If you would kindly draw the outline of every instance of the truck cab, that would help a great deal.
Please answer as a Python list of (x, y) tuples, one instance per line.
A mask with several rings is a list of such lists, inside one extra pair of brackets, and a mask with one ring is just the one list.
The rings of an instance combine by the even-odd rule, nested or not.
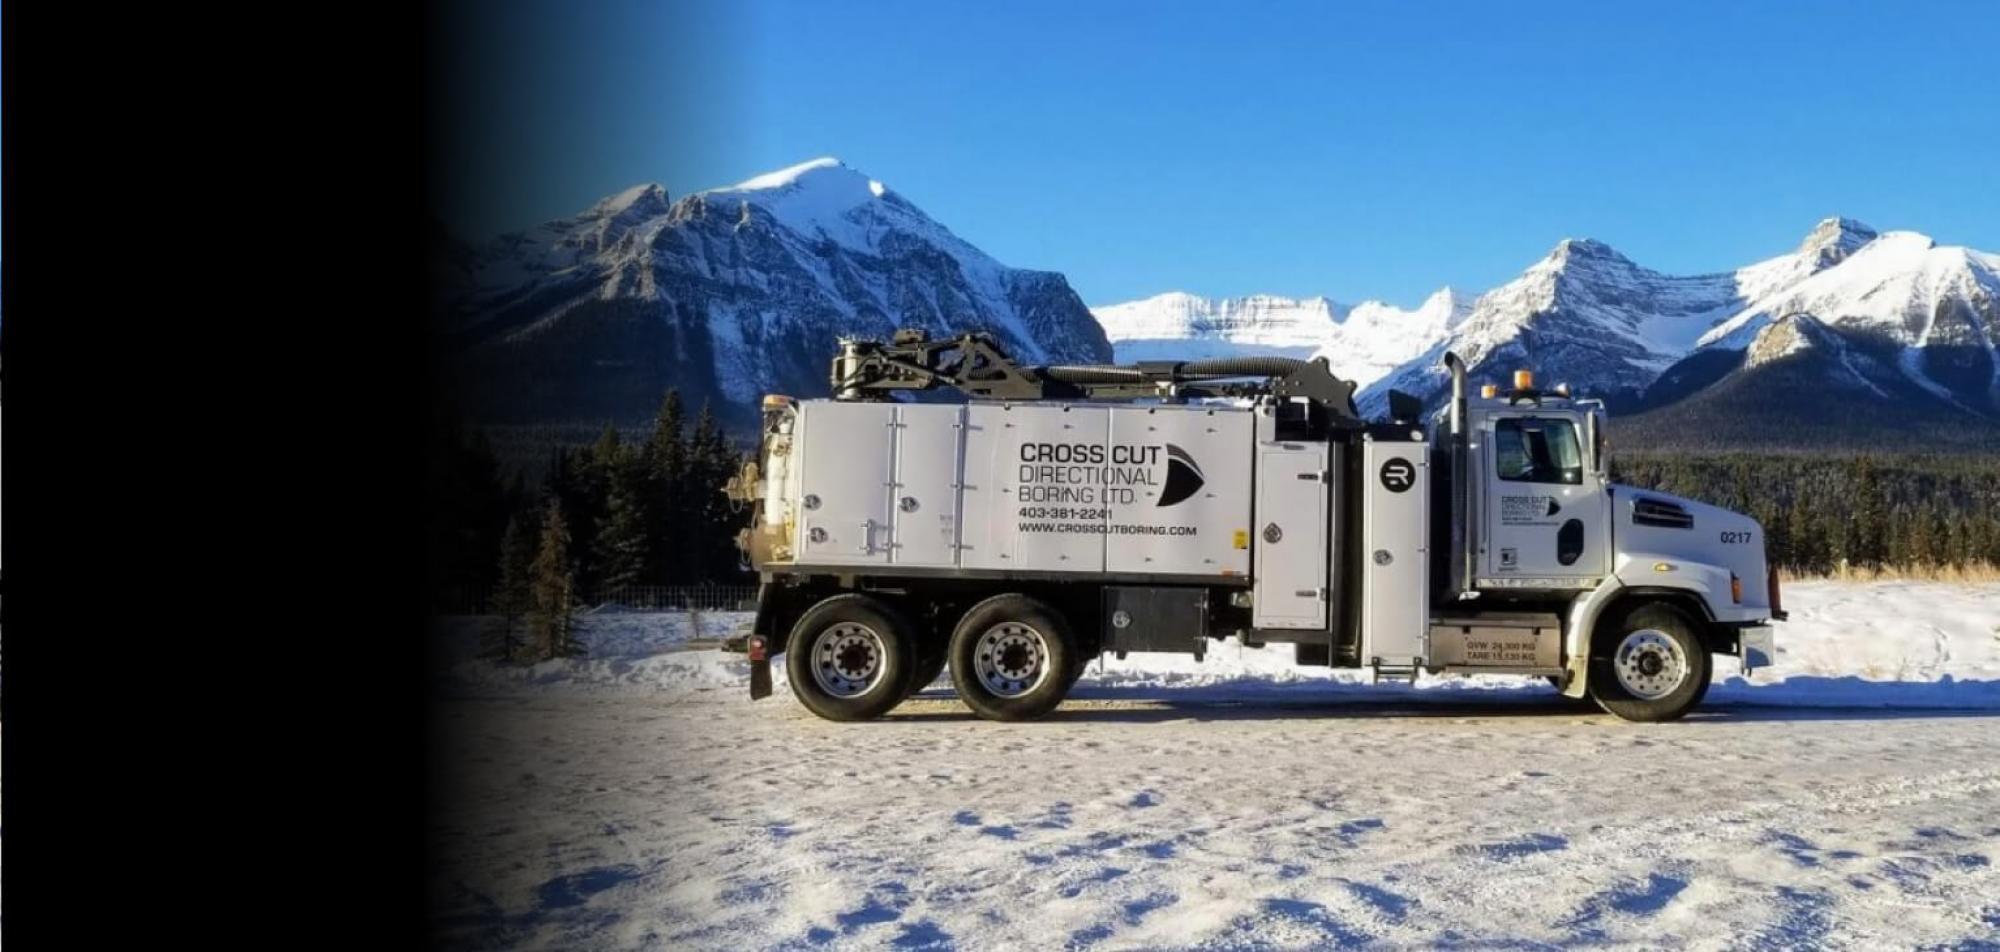
[(1515, 371), (1511, 388), (1487, 383), (1475, 398), (1464, 392), (1464, 368), (1446, 355), (1455, 380), (1453, 403), (1440, 411), (1433, 433), (1437, 455), (1453, 461), (1449, 493), (1456, 529), (1443, 547), (1451, 556), (1434, 632), (1448, 639), (1452, 620), (1473, 606), (1498, 606), (1558, 614), (1564, 632), (1558, 682), (1570, 696), (1595, 695), (1647, 720), (1692, 708), (1706, 690), (1709, 654), (1737, 655), (1745, 672), (1773, 663), (1774, 647), (1770, 620), (1782, 620), (1776, 571), (1766, 560), (1762, 527), (1749, 516), (1665, 493), (1615, 484), (1610, 480), (1606, 420), (1601, 402), (1575, 398), (1566, 385), (1538, 390), (1530, 370)]

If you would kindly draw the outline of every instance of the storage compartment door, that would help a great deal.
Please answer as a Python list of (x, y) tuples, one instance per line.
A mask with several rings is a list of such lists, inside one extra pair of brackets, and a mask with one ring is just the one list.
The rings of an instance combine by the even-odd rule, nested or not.
[(1106, 408), (1081, 405), (1040, 405), (972, 404), (966, 410), (964, 490), (961, 505), (962, 566), (973, 568), (1045, 572), (1103, 572), (1107, 524), (1099, 480), (1107, 453), (1108, 417)]
[(1327, 541), (1328, 519), (1327, 446), (1323, 443), (1261, 443), (1258, 455), (1254, 532), (1253, 625), (1257, 628), (1327, 630)]
[(1378, 660), (1386, 664), (1404, 665), (1424, 656), (1428, 621), (1428, 551), (1429, 478), (1426, 443), (1364, 441), (1360, 491), (1364, 494), (1362, 559), (1363, 665)]
[(946, 567), (955, 565), (959, 540), (958, 487), (962, 456), (963, 406), (910, 404), (896, 406), (896, 464), (890, 516), (893, 525), (890, 563), (919, 566)]
[(1111, 432), (1098, 495), (1099, 507), (1108, 510), (1105, 565), (1106, 572), (1244, 577), (1250, 568), (1247, 539), (1251, 501), (1242, 490), (1252, 478), (1253, 415), (1235, 408), (1159, 406), (1110, 408)]
[(889, 499), (895, 405), (884, 403), (849, 403), (810, 401), (800, 405), (803, 434), (799, 561), (804, 564), (846, 564), (887, 563), (889, 548)]

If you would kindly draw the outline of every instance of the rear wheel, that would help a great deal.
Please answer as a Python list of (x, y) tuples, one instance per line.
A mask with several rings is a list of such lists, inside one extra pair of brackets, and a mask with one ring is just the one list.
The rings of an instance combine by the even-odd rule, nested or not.
[(854, 722), (879, 717), (906, 697), (916, 664), (912, 643), (912, 627), (902, 614), (880, 599), (852, 593), (827, 599), (810, 608), (794, 627), (787, 641), (787, 672), (794, 693), (805, 707), (825, 719)]
[(1592, 698), (1606, 711), (1627, 720), (1646, 722), (1670, 721), (1682, 717), (1705, 697), (1712, 662), (1693, 622), (1680, 610), (1659, 602), (1634, 608), (1617, 622), (1601, 630), (1595, 640), (1588, 689)]
[(1075, 640), (1061, 614), (1047, 604), (1024, 595), (1008, 594), (984, 600), (967, 612), (954, 631), (949, 652), (949, 669), (960, 698), (977, 714), (988, 719), (1006, 721), (1030, 720), (1047, 714), (1060, 703), (1083, 666), (1076, 662)]
[(1075, 684), (1087, 670), (1090, 663), (1097, 655), (1093, 653), (1089, 654), (1079, 651), (1074, 659), (1072, 669), (1068, 677), (1068, 687), (1073, 689)]

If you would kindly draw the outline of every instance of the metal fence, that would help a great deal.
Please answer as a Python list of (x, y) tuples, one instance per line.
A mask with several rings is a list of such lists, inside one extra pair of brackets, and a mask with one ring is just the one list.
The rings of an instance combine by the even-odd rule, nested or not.
[[(649, 612), (658, 611), (701, 611), (706, 612), (755, 610), (756, 585), (725, 586), (721, 585), (666, 586), (634, 585), (611, 587), (580, 595), (575, 603), (579, 612), (618, 610)], [(442, 593), (433, 600), (432, 611), (440, 615), (475, 615), (494, 614), (498, 600), (494, 593), (458, 590)]]

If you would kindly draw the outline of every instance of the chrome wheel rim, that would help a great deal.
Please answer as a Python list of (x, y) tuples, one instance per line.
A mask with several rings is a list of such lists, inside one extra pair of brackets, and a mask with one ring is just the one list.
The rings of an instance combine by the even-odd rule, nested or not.
[(879, 633), (868, 626), (853, 622), (841, 622), (824, 629), (815, 639), (812, 651), (814, 680), (822, 690), (833, 697), (848, 698), (865, 695), (880, 683), (886, 668), (884, 643)]
[(978, 681), (990, 694), (1005, 698), (1016, 698), (1032, 692), (1046, 681), (1050, 674), (1048, 640), (1038, 629), (1020, 622), (1004, 622), (987, 629), (976, 642), (974, 653), (974, 668)]
[(1691, 673), (1691, 666), (1677, 641), (1662, 631), (1651, 629), (1642, 629), (1629, 633), (1621, 642), (1614, 657), (1614, 669), (1620, 685), (1628, 692), (1637, 697), (1650, 700), (1666, 696), (1680, 687)]

